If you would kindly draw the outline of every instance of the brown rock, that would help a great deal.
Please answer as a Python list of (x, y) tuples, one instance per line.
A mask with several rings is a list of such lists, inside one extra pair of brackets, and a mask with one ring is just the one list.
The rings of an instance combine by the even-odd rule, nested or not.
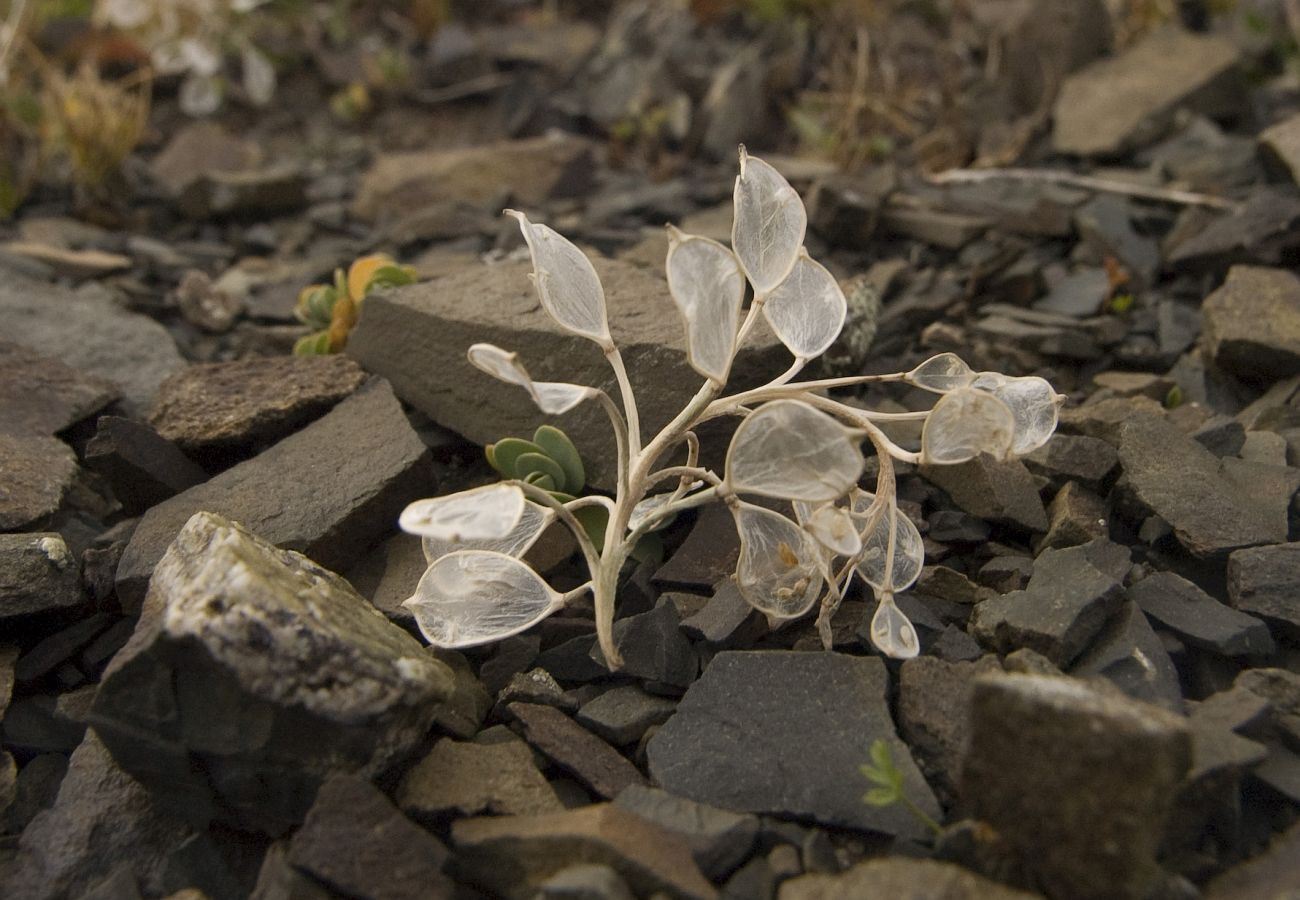
[(894, 857), (863, 862), (840, 874), (809, 874), (788, 880), (779, 885), (778, 900), (854, 900), (858, 898), (877, 897), (895, 900), (1034, 900), (1038, 895), (1008, 887), (976, 874), (955, 864), (931, 860)]
[(0, 422), (4, 430), (53, 435), (97, 412), (119, 398), (120, 392), (114, 384), (105, 379), (83, 374), (56, 359), (43, 356), (17, 344), (0, 341)]
[(515, 702), (506, 706), (507, 712), (522, 723), (526, 740), (559, 766), (567, 771), (601, 797), (612, 800), (627, 785), (645, 785), (647, 780), (628, 760), (608, 744), (553, 707), (536, 704)]
[(1208, 296), (1202, 306), (1203, 322), (1202, 340), (1205, 351), (1215, 364), (1243, 379), (1268, 383), (1300, 372), (1300, 278), (1288, 270), (1235, 265), (1229, 272), (1223, 286)]
[(532, 751), (521, 741), (509, 741), (496, 744), (473, 744), (444, 739), (437, 742), (429, 753), (409, 770), (397, 789), (396, 800), (404, 812), (417, 818), (433, 818), (449, 813), (461, 815), (528, 815), (559, 812), (565, 809), (554, 790), (534, 764)]
[(37, 434), (18, 435), (0, 432), (0, 531), (14, 531), (26, 529), (53, 515), (76, 476), (78, 468), (75, 454), (67, 445), (55, 438)]
[(150, 168), (154, 177), (173, 194), (177, 196), (208, 173), (238, 171), (250, 168), (258, 163), (261, 154), (255, 143), (235, 137), (218, 124), (210, 122), (196, 122), (176, 132), (166, 147), (151, 161)]

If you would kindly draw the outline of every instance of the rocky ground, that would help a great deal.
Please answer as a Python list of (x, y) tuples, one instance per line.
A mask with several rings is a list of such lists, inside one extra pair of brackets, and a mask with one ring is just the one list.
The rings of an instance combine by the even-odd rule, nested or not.
[[(287, 74), (267, 110), (232, 105), (207, 121), (186, 120), (163, 87), (118, 197), (87, 204), (46, 186), (0, 231), (0, 894), (16, 899), (513, 897), (1282, 898), (1300, 889), (1300, 197), (1300, 80), (1279, 3), (1241, 3), (1210, 19), (1135, 30), (1096, 1), (1028, 0), (938, 17), (904, 5), (870, 32), (893, 77), (869, 83), (897, 127), (844, 169), (802, 150), (786, 112), (823, 75), (835, 34), (727, 15), (724, 4), (640, 4), (553, 18), (513, 10), (446, 26), (420, 51), (413, 86), (353, 125), (331, 118), (324, 99), (357, 49)], [(538, 379), (606, 381), (599, 356), (541, 314), (510, 204), (595, 251), (646, 421), (666, 421), (694, 387), (662, 273), (665, 223), (726, 240), (738, 142), (780, 167), (809, 202), (809, 250), (831, 267), (853, 299), (850, 319), (823, 372), (894, 372), (950, 349), (978, 368), (1044, 376), (1069, 397), (1057, 436), (1026, 459), (900, 472), (900, 503), (925, 537), (927, 568), (899, 602), (921, 632), (922, 656), (900, 664), (877, 655), (864, 634), (875, 600), (853, 594), (834, 620), (835, 650), (824, 651), (810, 620), (771, 631), (729, 580), (738, 548), (725, 510), (674, 523), (663, 561), (625, 572), (616, 635), (627, 666), (615, 677), (600, 662), (590, 608), (569, 609), (521, 635), (463, 653), (427, 649), (402, 606), (425, 566), (418, 542), (395, 529), (405, 503), (491, 480), (480, 446), (542, 422), (465, 363), (467, 344), (486, 340), (521, 352)], [(298, 290), (375, 249), (414, 265), (420, 282), (369, 297), (343, 356), (292, 357)], [(890, 747), (909, 803), (868, 805), (862, 767), (876, 739)], [(584, 453), (598, 488), (610, 478), (605, 422), (571, 413), (560, 422)], [(737, 361), (736, 382), (762, 382), (788, 364), (779, 344), (758, 340)], [(563, 542), (544, 542), (533, 557), (559, 588), (582, 579)], [(871, 390), (860, 401), (905, 410), (917, 397)]]

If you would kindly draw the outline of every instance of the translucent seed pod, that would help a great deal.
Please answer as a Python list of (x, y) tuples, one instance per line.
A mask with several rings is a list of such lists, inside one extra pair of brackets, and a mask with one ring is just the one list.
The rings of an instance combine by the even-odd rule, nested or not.
[(412, 596), (401, 605), (410, 609), (422, 634), (434, 647), (463, 648), (502, 639), (524, 631), (560, 608), (563, 600), (530, 567), (513, 557), (491, 551), (469, 550), (455, 552), (442, 557), (429, 566)]
[(487, 343), (476, 343), (469, 348), (467, 355), (471, 364), (498, 380), (524, 388), (542, 412), (553, 415), (558, 415), (567, 412), (585, 400), (596, 396), (596, 389), (584, 386), (557, 382), (534, 382), (527, 372), (517, 354)]
[(1061, 398), (1047, 381), (1037, 376), (1010, 377), (994, 373), (980, 373), (971, 386), (987, 391), (1007, 405), (1013, 417), (1014, 432), (1010, 453), (1018, 457), (1029, 453), (1046, 443), (1056, 429)]
[(767, 163), (748, 156), (742, 145), (740, 152), (740, 173), (735, 182), (732, 246), (757, 295), (764, 295), (780, 284), (794, 265), (806, 233), (807, 215), (802, 201), (783, 176)]
[(572, 332), (589, 339), (607, 348), (613, 346), (608, 327), (605, 295), (597, 273), (589, 258), (574, 244), (544, 224), (530, 222), (525, 214), (514, 210), (505, 210), (506, 214), (517, 219), (529, 249), (534, 268), (533, 278), (543, 307), (559, 325)]
[(806, 530), (821, 544), (836, 555), (852, 557), (858, 554), (862, 547), (862, 541), (856, 525), (846, 508), (830, 504), (817, 508), (803, 524)]
[(734, 491), (792, 500), (819, 502), (837, 499), (855, 485), (866, 463), (849, 430), (832, 417), (799, 400), (777, 400), (762, 405), (743, 421), (733, 436), (726, 459), (726, 480)]
[(669, 225), (670, 244), (666, 264), (666, 272), (671, 296), (682, 317), (687, 335), (688, 362), (697, 372), (720, 383), (725, 383), (736, 349), (736, 341), (745, 289), (745, 277), (734, 254), (722, 244), (705, 238), (685, 235)]
[(420, 500), (408, 505), (399, 516), (399, 527), (410, 533), (453, 544), (465, 541), (502, 540), (516, 528), (524, 514), (526, 501), (522, 491), (517, 485), (501, 483), (473, 489), (446, 496)]
[(823, 580), (820, 564), (821, 551), (810, 535), (784, 515), (740, 501), (732, 509), (740, 541), (740, 553), (736, 573), (737, 584), (742, 595), (752, 606), (775, 620), (795, 619), (810, 610), (822, 590)]
[(797, 259), (787, 276), (768, 294), (763, 313), (773, 331), (795, 357), (809, 361), (819, 356), (833, 344), (842, 329), (847, 312), (847, 301), (837, 281), (825, 267), (813, 261), (801, 247)]
[(422, 536), (421, 541), (426, 562), (432, 563), (446, 554), (460, 550), (488, 550), (519, 558), (528, 551), (556, 516), (552, 510), (531, 501), (525, 500), (523, 512), (519, 520), (511, 530), (499, 538), (479, 538), (454, 542), (432, 536)]
[(976, 376), (967, 364), (953, 353), (945, 352), (932, 357), (919, 365), (904, 377), (907, 382), (919, 388), (938, 393), (943, 393), (963, 387), (969, 386)]
[[(909, 588), (918, 578), (924, 563), (924, 545), (919, 531), (908, 517), (887, 504), (875, 513), (856, 517), (863, 529), (860, 555), (855, 571), (878, 593), (886, 592), (897, 593)], [(893, 522), (894, 537), (893, 564), (889, 565), (888, 551), (891, 518)], [(889, 574), (888, 581), (885, 574), (888, 568)], [(863, 491), (865, 497), (873, 496)], [(871, 509), (870, 503), (863, 509)]]
[(913, 625), (895, 604), (892, 595), (886, 593), (882, 595), (870, 625), (870, 634), (872, 642), (886, 656), (896, 659), (909, 659), (917, 656), (920, 650), (919, 639)]
[(1015, 431), (1015, 422), (1011, 411), (1004, 402), (990, 393), (967, 386), (946, 393), (935, 405), (926, 419), (922, 433), (922, 462), (932, 464), (955, 464), (970, 460), (983, 451), (1003, 460), (1011, 454)]

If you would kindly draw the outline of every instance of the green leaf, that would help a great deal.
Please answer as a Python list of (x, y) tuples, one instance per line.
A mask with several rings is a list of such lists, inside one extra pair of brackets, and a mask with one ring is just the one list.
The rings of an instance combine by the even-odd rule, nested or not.
[(534, 485), (549, 492), (554, 489), (554, 480), (548, 473), (534, 471), (527, 474), (523, 479), (526, 483)]
[(888, 806), (898, 802), (898, 795), (891, 787), (874, 787), (863, 795), (863, 802), (873, 806)]
[(409, 271), (397, 265), (386, 265), (375, 270), (367, 282), (365, 288), (365, 294), (369, 294), (373, 290), (377, 288), (408, 285), (414, 282), (414, 278)]
[(320, 331), (303, 337), (296, 341), (293, 348), (293, 354), (297, 356), (329, 355), (329, 335), (327, 331)]
[(563, 489), (567, 492), (576, 494), (582, 490), (585, 485), (585, 469), (580, 455), (574, 444), (562, 430), (550, 425), (542, 425), (536, 431), (533, 437), (534, 443), (542, 448), (543, 452), (558, 464), (563, 471), (564, 478)]
[(644, 535), (638, 541), (631, 552), (631, 556), (636, 562), (656, 565), (662, 562), (665, 556), (665, 547), (662, 537), (658, 534), (652, 532)]
[(577, 498), (573, 495), (563, 491), (557, 490), (552, 490), (550, 493), (554, 499), (563, 504), (571, 502)]
[(523, 476), (517, 472), (516, 465), (517, 458), (526, 453), (541, 453), (542, 449), (530, 441), (518, 438), (508, 437), (495, 443), (493, 453), (498, 470), (504, 475), (511, 478)]
[(519, 455), (515, 460), (514, 467), (517, 477), (526, 477), (535, 472), (540, 472), (551, 477), (552, 487), (547, 490), (559, 489), (565, 486), (565, 473), (558, 463), (546, 454), (538, 452), (528, 452)]
[(494, 444), (489, 444), (484, 446), (484, 454), (487, 461), (492, 468), (500, 474), (505, 474), (501, 469), (496, 461), (494, 453)]
[(883, 772), (891, 772), (896, 768), (888, 742), (880, 737), (872, 742), (870, 749), (870, 756), (875, 768)]
[(608, 510), (603, 506), (585, 506), (573, 511), (573, 515), (583, 527), (597, 548), (603, 547), (605, 533), (608, 523)]

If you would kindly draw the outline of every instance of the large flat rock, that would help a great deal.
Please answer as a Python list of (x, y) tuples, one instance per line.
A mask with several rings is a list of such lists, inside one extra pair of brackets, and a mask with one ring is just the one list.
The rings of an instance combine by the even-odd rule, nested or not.
[(388, 383), (375, 379), (322, 418), (247, 461), (148, 510), (133, 535), (117, 570), (117, 591), (124, 608), (135, 611), (140, 606), (150, 574), (172, 540), (195, 511), (214, 512), (233, 519), (279, 547), (299, 551), (332, 570), (341, 570), (357, 560), (377, 539), (394, 530), (397, 517), (404, 504), (426, 492), (431, 481), (426, 447), (410, 426)]
[[(465, 354), (472, 343), (487, 342), (517, 353), (534, 380), (569, 382), (600, 387), (617, 399), (618, 389), (610, 367), (595, 344), (560, 329), (542, 308), (529, 277), (532, 265), (525, 260), (492, 265), (472, 264), (460, 271), (428, 283), (405, 287), (368, 298), (346, 351), (367, 369), (387, 378), (401, 398), (472, 441), (485, 445), (506, 436), (528, 436), (544, 421), (558, 425), (572, 438), (587, 463), (588, 480), (597, 487), (612, 488), (616, 455), (609, 420), (596, 403), (587, 403), (560, 417), (543, 416), (522, 389), (496, 381), (469, 364)], [(646, 440), (677, 414), (704, 382), (686, 363), (683, 327), (662, 278), (622, 261), (595, 259), (595, 265), (605, 288), (611, 332), (623, 355), (634, 388)], [(734, 365), (733, 389), (757, 386), (783, 371), (791, 361), (788, 353), (765, 327), (759, 327)]]
[(1093, 63), (1064, 80), (1054, 108), (1053, 144), (1057, 152), (1086, 156), (1114, 156), (1156, 139), (1170, 126), (1177, 108), (1189, 106), (1208, 115), (1225, 113), (1241, 95), (1238, 66), (1240, 52), (1231, 41), (1215, 36), (1196, 35), (1174, 27), (1156, 31), (1118, 56)]
[(677, 711), (648, 742), (647, 755), (651, 777), (670, 793), (733, 811), (769, 814), (918, 839), (927, 832), (903, 806), (873, 807), (860, 800), (867, 783), (858, 773), (875, 738), (886, 740), (905, 779), (906, 794), (932, 817), (940, 815), (937, 801), (894, 729), (887, 702), (888, 676), (881, 659), (826, 652), (725, 652), (717, 655), (680, 703)]
[(1300, 279), (1291, 271), (1261, 267), (1235, 266), (1229, 272), (1223, 285), (1208, 296), (1202, 306), (1203, 323), (1202, 344), (1215, 364), (1241, 378), (1267, 384), (1300, 372)]

